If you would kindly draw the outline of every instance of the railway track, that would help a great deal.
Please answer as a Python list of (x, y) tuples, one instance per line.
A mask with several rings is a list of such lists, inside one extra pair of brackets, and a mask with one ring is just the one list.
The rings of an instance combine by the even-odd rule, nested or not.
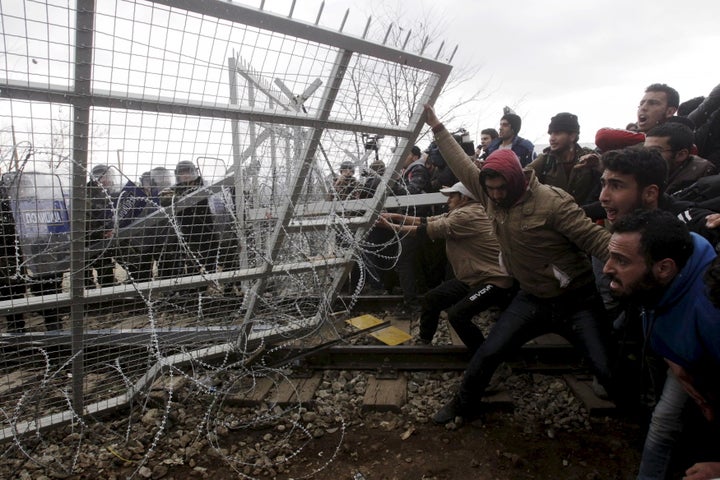
[[(355, 298), (354, 311), (377, 313), (386, 320), (377, 326), (348, 333), (344, 337), (311, 346), (303, 345), (272, 349), (245, 362), (261, 361), (264, 366), (290, 371), (289, 381), (278, 392), (277, 383), (269, 378), (243, 397), (231, 394), (230, 400), (243, 405), (251, 405), (270, 400), (278, 404), (312, 403), (324, 373), (329, 370), (365, 371), (370, 381), (362, 404), (367, 410), (399, 411), (407, 399), (408, 377), (411, 372), (430, 371), (463, 372), (470, 358), (467, 350), (451, 331), (451, 343), (446, 345), (419, 346), (407, 344), (389, 346), (369, 337), (376, 330), (390, 326), (409, 333), (410, 321), (391, 313), (401, 298), (392, 296), (366, 296)], [(606, 414), (614, 408), (612, 404), (595, 396), (591, 387), (592, 378), (577, 352), (561, 337), (554, 335), (544, 335), (523, 346), (517, 354), (507, 362), (513, 372), (529, 372), (560, 376), (584, 404), (591, 414)], [(31, 336), (5, 339), (2, 346), (3, 363), (1, 369), (8, 372), (17, 370), (19, 365), (13, 359), (14, 353), (22, 349), (24, 342), (28, 341), (33, 345), (49, 345), (66, 343), (51, 335), (38, 341)], [(108, 358), (128, 353), (128, 348), (145, 348), (146, 342), (129, 343), (125, 340), (116, 344), (110, 342), (86, 346), (88, 358)], [(509, 394), (496, 391), (490, 400), (502, 406), (512, 407)], [(120, 309), (141, 309), (136, 300), (130, 298), (111, 306)], [(340, 312), (336, 328), (340, 331), (348, 312)], [(338, 307), (349, 304), (351, 299), (339, 297)], [(155, 384), (151, 389), (162, 393), (163, 384)], [(238, 358), (229, 360), (244, 361)]]
[[(280, 404), (312, 404), (315, 392), (322, 380), (324, 372), (328, 370), (365, 371), (370, 376), (363, 402), (364, 410), (399, 411), (407, 400), (408, 379), (411, 372), (430, 371), (451, 371), (460, 374), (466, 367), (471, 356), (458, 337), (451, 331), (452, 345), (420, 345), (404, 344), (392, 346), (379, 344), (352, 344), (349, 339), (337, 340), (309, 348), (288, 348), (276, 351), (262, 359), (269, 366), (285, 366), (291, 369), (291, 382), (279, 391), (272, 391), (271, 382), (258, 388), (250, 398), (235, 397), (230, 400), (248, 407), (263, 401)], [(592, 385), (593, 378), (578, 352), (564, 339), (558, 335), (548, 334), (527, 343), (506, 364), (513, 373), (533, 373), (557, 376), (563, 380), (591, 415), (607, 415), (614, 411), (614, 404), (597, 396)], [(398, 304), (399, 298), (384, 297), (361, 297), (356, 300), (355, 311), (380, 311)], [(352, 333), (350, 337), (369, 336), (373, 331), (386, 326), (393, 326), (409, 333), (410, 321), (385, 316), (386, 321), (376, 327)], [(502, 389), (490, 391), (484, 401), (498, 408), (513, 409), (511, 395)]]

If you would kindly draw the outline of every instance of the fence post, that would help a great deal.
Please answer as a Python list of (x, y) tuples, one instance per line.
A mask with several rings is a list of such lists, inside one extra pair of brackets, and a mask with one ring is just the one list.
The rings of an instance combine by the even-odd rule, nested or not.
[(74, 411), (79, 415), (83, 415), (84, 401), (83, 382), (84, 378), (83, 363), (83, 319), (85, 307), (84, 297), (85, 255), (85, 244), (84, 240), (86, 200), (85, 180), (88, 163), (90, 111), (90, 104), (92, 84), (92, 59), (95, 0), (77, 0), (76, 24), (74, 87), (78, 99), (74, 106), (73, 123), (73, 162), (71, 168), (72, 181), (70, 283), (71, 309), (70, 309), (72, 361), (72, 396)]

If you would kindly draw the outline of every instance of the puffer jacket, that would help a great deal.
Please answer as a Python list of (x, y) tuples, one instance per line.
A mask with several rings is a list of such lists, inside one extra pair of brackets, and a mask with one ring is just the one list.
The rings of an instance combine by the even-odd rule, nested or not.
[(480, 180), (479, 170), (444, 127), (435, 131), (435, 138), (445, 159), (459, 179), (485, 206), (488, 216), (492, 222), (500, 246), (503, 262), (508, 271), (518, 282), (521, 289), (540, 298), (553, 298), (595, 282), (588, 254), (603, 260), (607, 258), (610, 233), (600, 226), (593, 223), (576, 203), (571, 195), (558, 188), (540, 184), (531, 169), (524, 170), (528, 184), (527, 191), (515, 205), (507, 209), (498, 206), (486, 196)]
[(483, 206), (478, 202), (473, 201), (442, 215), (427, 218), (427, 235), (432, 239), (445, 239), (446, 254), (456, 279), (472, 287), (483, 284), (491, 284), (501, 288), (510, 288), (513, 280), (503, 272), (499, 265), (499, 247), (493, 231), (491, 223), (486, 214)]

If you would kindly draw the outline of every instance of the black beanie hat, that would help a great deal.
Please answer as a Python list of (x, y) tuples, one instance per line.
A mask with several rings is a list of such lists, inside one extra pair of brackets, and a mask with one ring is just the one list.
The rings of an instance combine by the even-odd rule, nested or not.
[(576, 115), (566, 112), (562, 112), (551, 118), (548, 128), (548, 134), (555, 132), (560, 132), (579, 133), (579, 127), (578, 118)]
[(510, 123), (511, 127), (516, 135), (518, 134), (521, 128), (522, 123), (521, 119), (517, 114), (511, 113), (507, 113), (501, 117), (501, 121), (505, 120)]

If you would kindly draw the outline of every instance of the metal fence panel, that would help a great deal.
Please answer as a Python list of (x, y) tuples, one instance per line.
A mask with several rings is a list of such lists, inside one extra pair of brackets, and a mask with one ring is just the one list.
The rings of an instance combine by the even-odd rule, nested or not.
[[(0, 304), (2, 361), (0, 372), (1, 437), (23, 445), (22, 434), (58, 423), (82, 423), (82, 417), (130, 403), (160, 378), (180, 374), (179, 365), (207, 366), (211, 359), (232, 354), (241, 364), (262, 345), (307, 339), (327, 322), (337, 293), (355, 261), (362, 262), (367, 230), (387, 194), (385, 188), (420, 131), (422, 105), (437, 98), (451, 68), (442, 62), (294, 20), (226, 2), (112, 0), (65, 2), (4, 2), (0, 7), (3, 47), (0, 56), (0, 168), (2, 172), (2, 271)], [(332, 187), (340, 162), (351, 161), (357, 174), (373, 175), (367, 167), (381, 156), (387, 167), (376, 193), (339, 195)], [(64, 466), (73, 471), (72, 459), (62, 459)], [(229, 361), (211, 371), (231, 369)]]

